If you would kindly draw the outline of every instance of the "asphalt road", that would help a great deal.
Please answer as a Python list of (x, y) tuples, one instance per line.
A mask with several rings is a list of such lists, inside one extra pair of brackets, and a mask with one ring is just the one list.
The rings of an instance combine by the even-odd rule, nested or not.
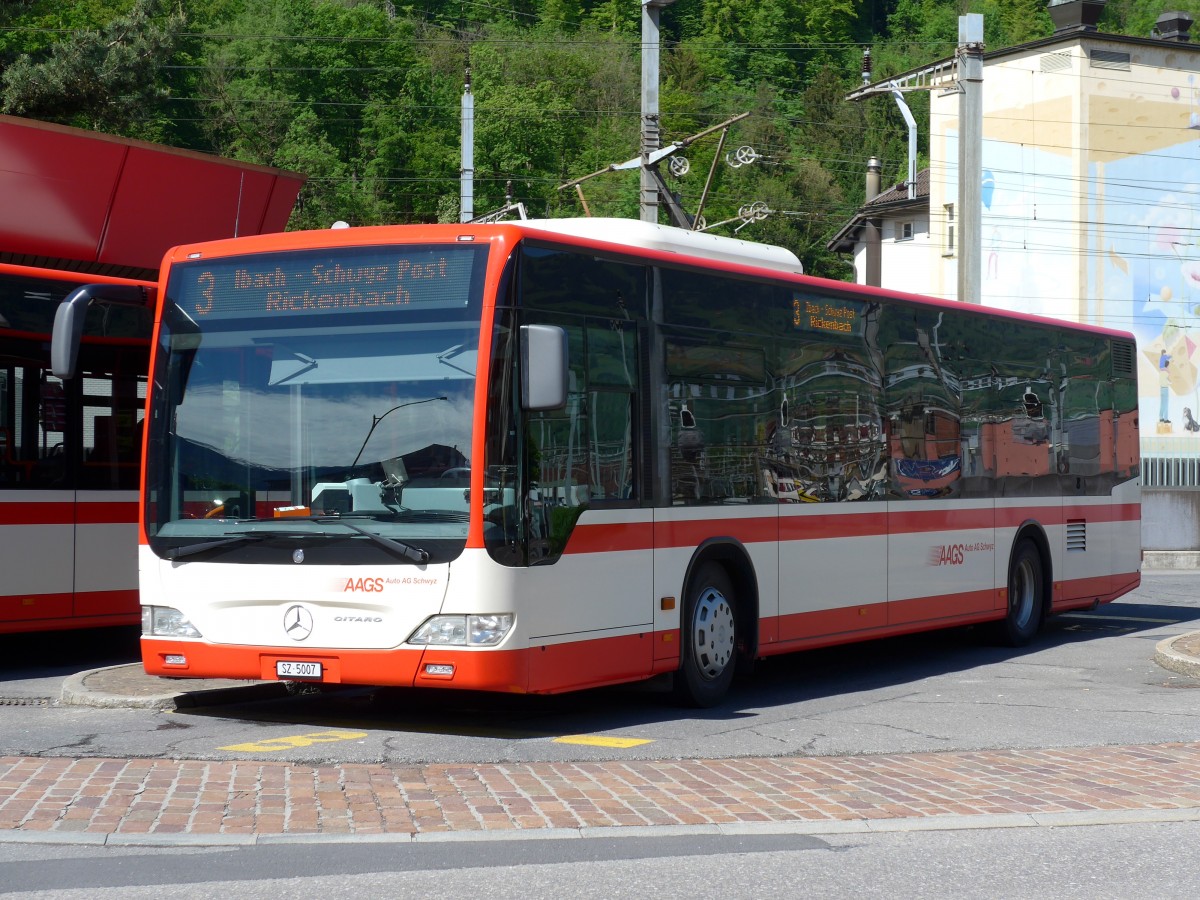
[(656, 685), (615, 688), (557, 697), (524, 697), (368, 689), (351, 689), (172, 711), (56, 706), (53, 699), (64, 677), (78, 670), (136, 660), (136, 635), (129, 631), (3, 638), (0, 647), (0, 755), (264, 759), (316, 764), (327, 762), (490, 762), (848, 754), (1156, 743), (1200, 739), (1200, 680), (1170, 673), (1154, 663), (1153, 648), (1164, 638), (1200, 629), (1200, 572), (1148, 572), (1139, 591), (1098, 610), (1055, 618), (1032, 646), (1018, 651), (992, 645), (976, 630), (958, 629), (803, 653), (762, 662), (752, 677), (739, 683), (727, 703), (710, 711), (679, 710)]
[(527, 840), (397, 846), (365, 843), (321, 843), (249, 848), (95, 848), (0, 844), (0, 895), (61, 900), (228, 900), (277, 900), (282, 897), (340, 898), (383, 897), (485, 897), (501, 900), (543, 897), (612, 898), (652, 896), (685, 900), (697, 897), (753, 898), (783, 896), (992, 900), (999, 897), (1098, 900), (1146, 897), (1187, 900), (1196, 896), (1192, 870), (1200, 822), (1072, 828), (1023, 828), (814, 836), (798, 835), (638, 837), (577, 841)]

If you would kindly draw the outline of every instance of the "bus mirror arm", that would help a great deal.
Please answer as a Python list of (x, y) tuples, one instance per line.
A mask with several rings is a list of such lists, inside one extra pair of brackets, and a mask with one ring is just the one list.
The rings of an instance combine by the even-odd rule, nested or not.
[(522, 325), (520, 331), (521, 378), (521, 404), (523, 409), (530, 411), (561, 409), (566, 405), (568, 378), (568, 346), (566, 333), (563, 328), (551, 325)]
[(53, 374), (65, 381), (75, 377), (79, 349), (82, 339), (87, 311), (93, 301), (111, 304), (144, 308), (150, 304), (150, 293), (141, 286), (116, 284), (91, 284), (78, 287), (62, 300), (55, 313), (51, 349), (51, 367)]

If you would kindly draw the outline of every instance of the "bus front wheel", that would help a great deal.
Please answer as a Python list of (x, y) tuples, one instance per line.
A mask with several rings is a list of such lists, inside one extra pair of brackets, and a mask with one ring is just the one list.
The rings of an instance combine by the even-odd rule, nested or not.
[(722, 701), (729, 689), (735, 672), (738, 634), (735, 599), (732, 585), (724, 567), (710, 561), (701, 566), (690, 582), (682, 623), (681, 668), (675, 673), (674, 692), (677, 700), (684, 705), (696, 707), (711, 707)]
[(1043, 618), (1045, 595), (1045, 584), (1042, 557), (1035, 543), (1027, 538), (1021, 540), (1015, 547), (1010, 563), (1008, 582), (1007, 613), (1001, 624), (1001, 639), (1009, 646), (1017, 647), (1026, 645), (1039, 630)]

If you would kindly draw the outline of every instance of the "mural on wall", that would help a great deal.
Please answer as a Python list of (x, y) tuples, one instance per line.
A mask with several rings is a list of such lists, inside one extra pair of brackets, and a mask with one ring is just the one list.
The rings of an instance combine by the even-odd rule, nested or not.
[(1074, 321), (1078, 314), (1073, 299), (1062, 290), (1064, 263), (1075, 254), (1071, 234), (1062, 222), (1072, 216), (1070, 162), (1062, 153), (1052, 153), (1025, 146), (986, 139), (983, 152), (984, 174), (981, 196), (984, 209), (981, 221), (981, 288), (984, 305)]
[(1193, 437), (1200, 443), (1200, 246), (1195, 225), (1195, 204), (1200, 182), (1200, 162), (1195, 155), (1200, 141), (1192, 141), (1092, 167), (1097, 176), (1088, 184), (1093, 221), (1105, 222), (1104, 230), (1095, 232), (1089, 255), (1089, 297), (1095, 298), (1094, 322), (1134, 332), (1137, 339), (1140, 407), (1143, 437)]
[[(982, 288), (984, 304), (1026, 313), (1086, 322), (1133, 333), (1137, 340), (1141, 432), (1148, 451), (1157, 438), (1189, 438), (1200, 454), (1200, 223), (1197, 219), (1200, 183), (1200, 77), (1177, 72), (1181, 86), (1137, 84), (1128, 95), (1091, 96), (1090, 110), (1123, 119), (1106, 124), (1093, 117), (1088, 176), (1081, 185), (1067, 147), (1044, 148), (985, 139), (983, 155)], [(1074, 285), (1080, 276), (1077, 222), (1083, 217), (1087, 224), (1083, 255), (1083, 298), (1077, 300)], [(1129, 108), (1139, 110), (1137, 131), (1129, 138)]]

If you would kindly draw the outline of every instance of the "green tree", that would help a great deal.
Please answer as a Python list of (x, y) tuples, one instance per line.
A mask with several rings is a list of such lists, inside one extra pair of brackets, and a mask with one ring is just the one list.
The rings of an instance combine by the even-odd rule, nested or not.
[[(389, 220), (396, 204), (388, 183), (381, 180), (374, 163), (389, 105), (403, 103), (404, 79), (413, 62), (412, 23), (390, 15), (384, 4), (327, 2), (319, 0), (247, 0), (199, 52), (206, 66), (198, 82), (197, 114), (211, 146), (220, 153), (250, 162), (291, 167), (306, 162), (320, 172), (303, 191), (303, 207), (319, 220), (334, 214), (357, 225)], [(296, 220), (308, 222), (312, 217), (303, 212)]]
[(12, 114), (152, 139), (161, 135), (167, 113), (164, 108), (166, 94), (161, 77), (162, 68), (172, 54), (185, 23), (181, 13), (169, 10), (169, 0), (135, 0), (127, 13), (113, 17), (99, 29), (79, 31), (39, 52), (20, 56), (6, 67), (0, 80), (0, 110)]
[(100, 29), (115, 18), (128, 14), (134, 4), (134, 0), (11, 0), (0, 5), (0, 65), (24, 54), (37, 55), (45, 52), (74, 32)]
[(582, 18), (582, 5), (580, 0), (544, 0), (541, 12), (541, 21), (548, 26), (568, 31), (577, 28)]

